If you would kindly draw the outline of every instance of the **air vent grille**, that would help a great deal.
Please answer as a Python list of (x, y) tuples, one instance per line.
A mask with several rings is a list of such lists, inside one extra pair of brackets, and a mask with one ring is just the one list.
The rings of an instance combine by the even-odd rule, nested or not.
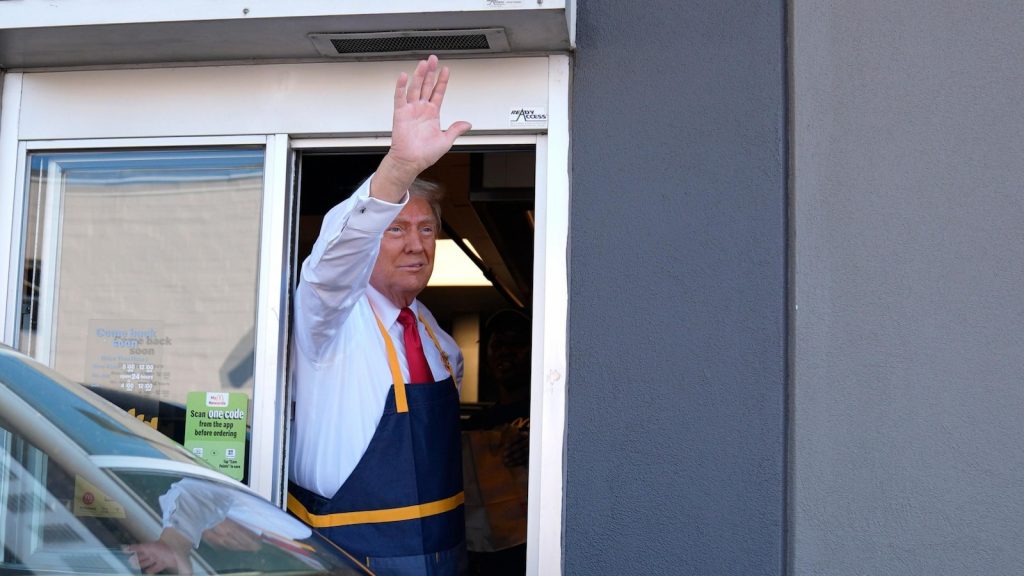
[(509, 50), (508, 43), (502, 28), (492, 29), (409, 31), (367, 33), (322, 33), (310, 34), (310, 38), (321, 55), (329, 57), (362, 57), (375, 55), (434, 54), (459, 54), (505, 52)]
[(390, 38), (378, 38), (356, 39), (350, 38), (332, 39), (331, 42), (338, 54), (386, 53), (422, 51), (441, 52), (475, 50), (473, 51), (490, 50), (486, 35), (481, 34), (460, 36), (455, 35), (435, 36), (414, 36)]

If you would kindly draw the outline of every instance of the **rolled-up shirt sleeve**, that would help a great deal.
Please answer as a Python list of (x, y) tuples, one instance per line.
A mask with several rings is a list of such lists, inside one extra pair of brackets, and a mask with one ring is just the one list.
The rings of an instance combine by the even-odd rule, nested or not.
[(368, 196), (372, 177), (364, 182), (352, 196), (330, 210), (324, 219), (319, 236), (311, 252), (302, 265), (299, 283), (295, 293), (294, 335), (301, 350), (313, 362), (322, 362), (357, 300), (363, 296), (378, 254), (382, 233), (408, 202), (408, 193), (397, 205)]

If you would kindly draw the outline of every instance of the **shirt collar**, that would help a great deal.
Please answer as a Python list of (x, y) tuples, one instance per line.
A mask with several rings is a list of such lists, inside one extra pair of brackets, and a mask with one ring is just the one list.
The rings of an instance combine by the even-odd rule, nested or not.
[[(388, 298), (371, 286), (367, 284), (366, 294), (374, 311), (380, 320), (385, 326), (390, 327), (396, 322), (401, 309), (395, 306)], [(414, 299), (409, 306), (414, 315), (419, 316), (419, 301)]]

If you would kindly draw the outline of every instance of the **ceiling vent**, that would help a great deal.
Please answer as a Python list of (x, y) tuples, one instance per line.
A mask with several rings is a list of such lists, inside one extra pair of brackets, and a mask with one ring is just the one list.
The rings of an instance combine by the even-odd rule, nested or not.
[(510, 48), (503, 28), (487, 28), (482, 29), (396, 31), (388, 32), (358, 33), (314, 33), (309, 36), (319, 53), (326, 57), (350, 57), (395, 56), (423, 54), (435, 54), (440, 55), (508, 52)]

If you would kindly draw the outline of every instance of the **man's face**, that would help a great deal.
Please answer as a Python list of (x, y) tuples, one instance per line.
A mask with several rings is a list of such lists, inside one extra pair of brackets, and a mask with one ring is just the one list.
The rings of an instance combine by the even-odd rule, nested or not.
[(412, 197), (384, 233), (380, 245), (380, 251), (369, 280), (371, 285), (398, 306), (403, 307), (411, 303), (427, 284), (432, 272), (438, 224), (429, 203), (424, 198)]

